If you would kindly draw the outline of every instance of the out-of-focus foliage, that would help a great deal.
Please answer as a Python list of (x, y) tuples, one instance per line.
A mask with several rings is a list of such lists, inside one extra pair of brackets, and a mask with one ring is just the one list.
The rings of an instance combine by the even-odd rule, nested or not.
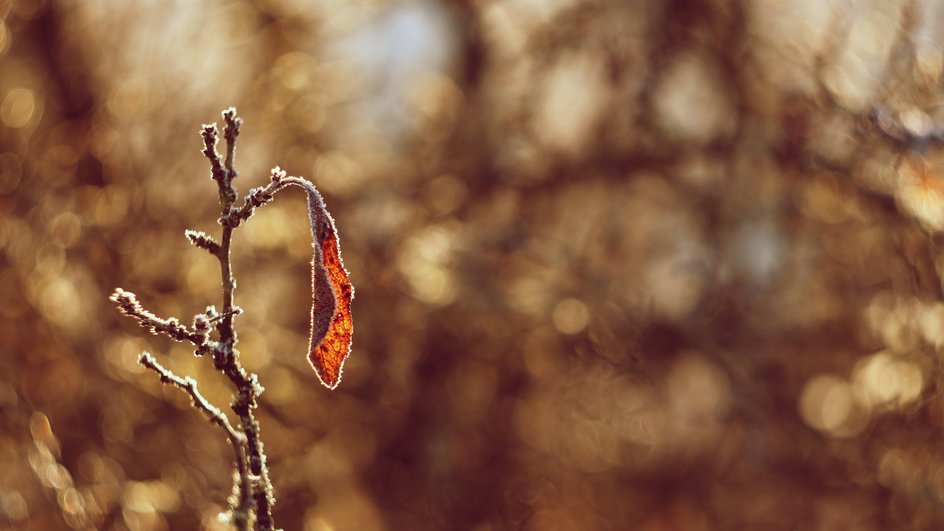
[(356, 293), (354, 348), (338, 391), (326, 392), (306, 364), (309, 238), (301, 195), (288, 194), (258, 212), (234, 242), (241, 357), (266, 387), (259, 414), (277, 497), (276, 520), (286, 530), (523, 529), (545, 530), (940, 529), (944, 524), (944, 404), (939, 390), (944, 323), (941, 281), (944, 216), (941, 145), (944, 9), (934, 0), (729, 1), (525, 0), (471, 2), (286, 0), (228, 1), (0, 0), (0, 527), (22, 529), (213, 529), (232, 482), (226, 441), (176, 390), (163, 387), (134, 360), (147, 347), (178, 373), (195, 377), (215, 404), (230, 400), (224, 380), (186, 346), (147, 336), (116, 314), (105, 299), (115, 285), (133, 288), (149, 310), (185, 319), (219, 300), (219, 273), (212, 258), (186, 244), (183, 229), (217, 231), (215, 189), (199, 151), (198, 126), (234, 104), (246, 120), (237, 158), (241, 191), (263, 183), (275, 164), (318, 184), (336, 218)]

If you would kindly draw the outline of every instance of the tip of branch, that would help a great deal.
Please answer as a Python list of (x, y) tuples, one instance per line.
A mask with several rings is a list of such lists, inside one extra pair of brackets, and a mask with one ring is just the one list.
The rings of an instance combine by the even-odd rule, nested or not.
[(225, 135), (227, 140), (231, 145), (239, 134), (239, 130), (243, 122), (242, 119), (237, 117), (237, 112), (236, 108), (231, 106), (223, 111), (222, 114), (223, 119), (226, 125), (225, 130)]
[(212, 123), (210, 124), (202, 124), (200, 132), (205, 141), (212, 139), (213, 143), (215, 143), (216, 137), (218, 134), (218, 128), (216, 123)]
[(109, 297), (110, 300), (116, 303), (122, 312), (130, 315), (135, 311), (141, 308), (135, 294), (118, 287), (114, 291)]
[(192, 245), (206, 250), (214, 255), (219, 255), (221, 247), (212, 237), (201, 231), (195, 231), (189, 229), (185, 231), (185, 236)]
[(287, 177), (287, 173), (279, 167), (281, 166), (277, 166), (271, 169), (271, 181), (276, 184), (280, 183), (283, 179)]

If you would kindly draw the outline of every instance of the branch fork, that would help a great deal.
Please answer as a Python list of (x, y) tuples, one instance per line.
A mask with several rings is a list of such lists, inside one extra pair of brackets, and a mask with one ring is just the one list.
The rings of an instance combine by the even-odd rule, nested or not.
[[(201, 231), (186, 230), (185, 235), (191, 244), (208, 252), (219, 259), (223, 289), (223, 304), (221, 312), (213, 306), (194, 316), (190, 327), (174, 317), (163, 318), (145, 309), (132, 292), (117, 287), (109, 298), (116, 303), (120, 312), (132, 318), (153, 334), (163, 334), (176, 341), (188, 341), (196, 347), (195, 354), (199, 357), (210, 353), (216, 368), (230, 380), (236, 391), (230, 407), (239, 419), (238, 426), (234, 426), (222, 410), (208, 401), (198, 390), (197, 383), (193, 378), (180, 376), (163, 366), (148, 352), (141, 353), (138, 362), (157, 374), (164, 384), (173, 385), (189, 395), (194, 408), (203, 412), (211, 422), (222, 429), (233, 447), (235, 464), (233, 494), (229, 501), (228, 519), (239, 531), (253, 529), (271, 531), (275, 528), (271, 510), (275, 501), (259, 431), (259, 424), (254, 415), (258, 397), (264, 391), (256, 375), (245, 370), (240, 363), (236, 346), (238, 339), (232, 322), (243, 310), (234, 304), (235, 280), (232, 273), (230, 250), (233, 230), (253, 215), (255, 209), (271, 201), (275, 192), (289, 179), (279, 168), (273, 170), (272, 182), (265, 187), (252, 188), (240, 207), (233, 207), (238, 197), (232, 182), (239, 175), (234, 166), (236, 141), (242, 122), (232, 107), (223, 111), (223, 136), (226, 145), (225, 158), (216, 150), (221, 132), (215, 123), (202, 126), (203, 153), (210, 163), (211, 177), (217, 184), (220, 198), (222, 235), (220, 241)], [(215, 328), (217, 339), (210, 338)]]

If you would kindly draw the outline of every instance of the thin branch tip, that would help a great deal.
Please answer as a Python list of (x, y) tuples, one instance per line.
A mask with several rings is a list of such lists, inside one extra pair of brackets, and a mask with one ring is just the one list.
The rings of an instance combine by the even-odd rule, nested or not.
[(220, 244), (213, 238), (202, 231), (196, 231), (188, 229), (185, 232), (185, 236), (192, 245), (206, 250), (213, 255), (218, 256), (221, 250)]

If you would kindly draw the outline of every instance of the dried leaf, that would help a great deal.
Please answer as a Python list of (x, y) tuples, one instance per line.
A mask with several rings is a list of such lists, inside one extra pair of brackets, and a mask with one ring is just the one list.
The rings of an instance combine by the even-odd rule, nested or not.
[(306, 182), (304, 187), (308, 195), (308, 203), (313, 241), (312, 284), (311, 332), (308, 359), (323, 384), (331, 389), (336, 388), (340, 381), (344, 361), (350, 353), (353, 330), (351, 307), (354, 292), (341, 258), (339, 241), (334, 221), (327, 211), (322, 197), (315, 187)]

